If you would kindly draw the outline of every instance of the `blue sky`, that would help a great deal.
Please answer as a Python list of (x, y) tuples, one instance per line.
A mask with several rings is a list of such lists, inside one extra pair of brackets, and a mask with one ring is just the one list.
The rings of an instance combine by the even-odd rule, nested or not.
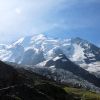
[(8, 0), (0, 0), (0, 43), (5, 43), (10, 42), (19, 38), (23, 36), (31, 35), (40, 33), (44, 33), (50, 35), (50, 36), (59, 37), (80, 37), (89, 41), (99, 46), (100, 46), (100, 0)]

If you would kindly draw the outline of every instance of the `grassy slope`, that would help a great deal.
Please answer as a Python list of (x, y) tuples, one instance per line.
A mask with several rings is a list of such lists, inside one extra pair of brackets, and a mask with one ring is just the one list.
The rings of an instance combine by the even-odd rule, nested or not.
[(73, 88), (69, 87), (65, 87), (64, 90), (68, 93), (74, 96), (75, 98), (83, 100), (100, 100), (100, 94), (98, 93), (93, 92), (81, 89)]

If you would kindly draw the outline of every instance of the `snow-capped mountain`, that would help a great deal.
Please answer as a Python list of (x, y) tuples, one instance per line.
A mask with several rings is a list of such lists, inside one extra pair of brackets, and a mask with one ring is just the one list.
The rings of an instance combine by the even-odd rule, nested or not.
[(30, 70), (34, 72), (39, 74), (40, 75), (47, 77), (50, 79), (52, 79), (56, 81), (57, 82), (65, 84), (69, 84), (76, 87), (81, 87), (87, 89), (89, 89), (95, 91), (100, 91), (100, 79), (98, 78), (94, 75), (89, 73), (89, 72), (75, 64), (67, 58), (64, 54), (60, 53), (59, 55), (53, 58), (42, 62), (36, 65), (19, 65), (14, 63), (10, 63), (6, 62), (9, 64), (16, 67), (17, 68), (24, 67), (25, 69), (30, 71)]
[(37, 67), (39, 66), (42, 67), (47, 67), (51, 69), (53, 70), (51, 71), (55, 71), (57, 69), (62, 69), (66, 71), (68, 71), (72, 73), (76, 76), (80, 77), (84, 80), (86, 80), (91, 83), (95, 84), (95, 85), (100, 87), (99, 85), (100, 83), (100, 79), (98, 79), (93, 75), (91, 74), (87, 71), (75, 64), (71, 61), (63, 54), (59, 54), (58, 56), (54, 57), (54, 58), (49, 60), (45, 62), (44, 61), (44, 65), (42, 64), (38, 64)]
[(63, 54), (72, 61), (79, 65), (85, 69), (91, 72), (96, 73), (100, 73), (100, 48), (99, 48), (92, 44), (87, 41), (83, 40), (79, 38), (69, 39), (58, 39), (50, 38), (42, 34), (34, 34), (36, 35), (24, 37), (15, 42), (10, 45), (0, 45), (0, 59), (3, 61), (15, 62), (19, 64), (28, 65), (35, 65), (47, 60), (52, 59), (56, 57), (61, 53)]

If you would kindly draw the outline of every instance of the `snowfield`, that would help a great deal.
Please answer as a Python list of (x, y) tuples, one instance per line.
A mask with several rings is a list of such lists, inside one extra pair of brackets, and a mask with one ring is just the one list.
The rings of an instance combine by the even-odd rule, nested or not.
[[(100, 48), (97, 47), (87, 41), (83, 40), (79, 38), (69, 39), (56, 39), (50, 38), (42, 34), (38, 34), (31, 36), (23, 37), (15, 42), (9, 45), (1, 44), (0, 47), (0, 60), (5, 61), (14, 62), (19, 64), (28, 65), (30, 64), (31, 65), (43, 64), (44, 63), (50, 59), (53, 59), (55, 61), (59, 59), (58, 55), (63, 54), (69, 59), (79, 65), (86, 70), (92, 73), (100, 73)], [(67, 60), (66, 59), (62, 59), (63, 62)]]

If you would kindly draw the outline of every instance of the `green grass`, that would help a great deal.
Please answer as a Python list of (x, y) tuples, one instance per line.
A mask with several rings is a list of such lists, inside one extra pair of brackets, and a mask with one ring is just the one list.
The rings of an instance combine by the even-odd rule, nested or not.
[(80, 98), (82, 100), (100, 100), (100, 94), (98, 93), (93, 92), (82, 89), (73, 88), (67, 87), (64, 88), (65, 91), (73, 96), (75, 97), (73, 98), (77, 98), (75, 99)]

